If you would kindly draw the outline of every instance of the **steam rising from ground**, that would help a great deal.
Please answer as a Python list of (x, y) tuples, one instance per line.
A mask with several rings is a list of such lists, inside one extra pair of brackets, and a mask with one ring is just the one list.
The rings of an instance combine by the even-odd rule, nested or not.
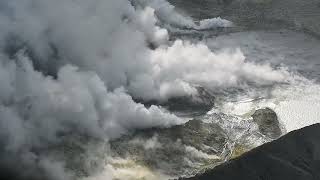
[[(57, 177), (51, 174), (62, 174), (63, 164), (51, 162), (50, 158), (38, 156), (34, 151), (60, 142), (60, 136), (77, 133), (87, 136), (106, 140), (118, 137), (133, 130), (158, 126), (165, 127), (185, 122), (157, 106), (146, 108), (141, 104), (134, 102), (133, 99), (165, 101), (173, 97), (197, 94), (195, 86), (200, 85), (211, 90), (229, 87), (241, 87), (249, 84), (264, 85), (287, 82), (290, 78), (289, 72), (282, 69), (275, 70), (266, 64), (259, 65), (251, 62), (246, 62), (245, 57), (240, 50), (225, 50), (213, 53), (206, 45), (200, 43), (194, 44), (180, 40), (169, 42), (169, 32), (158, 25), (164, 23), (197, 29), (203, 29), (232, 25), (229, 21), (219, 19), (205, 20), (196, 25), (191, 18), (187, 18), (175, 12), (174, 7), (164, 0), (143, 1), (109, 0), (56, 0), (6, 0), (0, 2), (0, 128), (0, 138), (4, 148), (0, 150), (12, 155), (20, 154), (17, 158), (28, 166), (28, 163), (43, 170), (52, 179), (67, 179), (68, 175)], [(132, 4), (138, 4), (135, 8)]]
[[(115, 2), (99, 0), (88, 2), (82, 0), (74, 1), (61, 1), (57, 2), (37, 1), (20, 3), (13, 1), (2, 3), (11, 10), (3, 12), (2, 19), (6, 22), (3, 26), (7, 33), (2, 33), (3, 42), (10, 43), (11, 47), (5, 47), (12, 53), (21, 46), (27, 46), (28, 52), (37, 69), (47, 74), (57, 74), (60, 68), (67, 64), (71, 64), (85, 71), (94, 71), (106, 85), (111, 90), (121, 87), (126, 88), (133, 97), (147, 99), (165, 99), (170, 98), (170, 94), (179, 95), (194, 93), (193, 84), (203, 81), (215, 82), (209, 86), (220, 86), (224, 84), (235, 86), (248, 81), (267, 83), (274, 80), (283, 81), (286, 77), (285, 73), (273, 70), (267, 65), (262, 66), (244, 62), (245, 58), (240, 51), (215, 53), (210, 51), (205, 45), (178, 41), (172, 45), (164, 44), (168, 38), (167, 31), (157, 26), (157, 17), (151, 7), (136, 10), (125, 0)], [(162, 46), (154, 50), (148, 48), (148, 43), (154, 43)], [(154, 3), (168, 3), (165, 1), (150, 1), (151, 6)], [(173, 7), (164, 6), (161, 10), (172, 9)], [(163, 86), (168, 87), (166, 93), (161, 90)], [(257, 72), (248, 72), (248, 68), (257, 70)], [(12, 37), (16, 39), (13, 43)], [(176, 86), (176, 82), (181, 85)], [(227, 78), (228, 82), (224, 83)], [(179, 67), (176, 65), (184, 65)], [(185, 74), (189, 74), (187, 78)]]

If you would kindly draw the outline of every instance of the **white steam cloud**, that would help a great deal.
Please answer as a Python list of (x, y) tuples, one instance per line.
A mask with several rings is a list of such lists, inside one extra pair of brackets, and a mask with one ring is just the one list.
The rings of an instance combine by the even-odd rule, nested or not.
[[(128, 0), (24, 0), (5, 0), (0, 2), (0, 139), (4, 146), (4, 151), (15, 153), (29, 151), (35, 148), (43, 148), (50, 144), (59, 143), (59, 134), (79, 133), (87, 136), (105, 139), (116, 138), (132, 130), (158, 126), (163, 127), (184, 123), (181, 119), (169, 113), (164, 112), (160, 107), (154, 106), (147, 108), (143, 105), (132, 101), (136, 99), (165, 101), (172, 97), (189, 95), (198, 93), (195, 86), (201, 85), (211, 90), (218, 88), (233, 87), (248, 83), (267, 84), (286, 81), (289, 75), (285, 70), (275, 70), (267, 65), (259, 65), (245, 61), (245, 57), (240, 50), (234, 51), (213, 52), (203, 43), (195, 44), (178, 40), (170, 43), (168, 30), (159, 27), (159, 20), (178, 26), (197, 29), (206, 29), (214, 27), (231, 26), (229, 21), (221, 19), (204, 20), (197, 26), (191, 18), (187, 18), (175, 12), (174, 7), (164, 0), (139, 0), (131, 2), (140, 7), (133, 7)], [(39, 166), (46, 167), (49, 163), (45, 162)], [(149, 48), (150, 44), (156, 45), (154, 49)], [(62, 168), (54, 166), (57, 172)], [(65, 178), (52, 177), (59, 179)]]
[(141, 104), (135, 103), (132, 99), (122, 88), (112, 91), (108, 91), (105, 85), (95, 73), (78, 71), (78, 68), (68, 65), (62, 67), (59, 71), (56, 80), (49, 77), (45, 77), (39, 72), (34, 71), (31, 62), (22, 54), (18, 54), (17, 63), (11, 62), (1, 67), (3, 73), (7, 76), (13, 75), (11, 81), (3, 82), (2, 85), (7, 84), (7, 89), (1, 90), (1, 94), (7, 94), (7, 96), (2, 98), (2, 105), (1, 122), (12, 139), (9, 147), (16, 150), (20, 146), (25, 147), (25, 143), (32, 142), (31, 146), (41, 145), (45, 142), (57, 140), (56, 135), (58, 132), (63, 133), (71, 133), (76, 130), (81, 133), (95, 137), (102, 138), (115, 138), (131, 129), (145, 128), (157, 126), (167, 127), (174, 124), (178, 124), (183, 121), (173, 115), (165, 113), (156, 106), (151, 106), (148, 110)]
[(199, 22), (200, 23), (195, 23), (192, 18), (184, 16), (180, 14), (176, 11), (175, 7), (165, 0), (133, 0), (133, 2), (138, 8), (149, 7), (153, 8), (155, 11), (155, 13), (163, 23), (168, 24), (175, 27), (186, 28), (201, 30), (210, 29), (220, 27), (233, 27), (233, 23), (230, 21), (223, 19), (219, 17), (210, 19), (204, 19)]
[[(274, 81), (283, 81), (286, 74), (280, 71), (274, 71), (267, 65), (257, 65), (245, 62), (245, 58), (240, 51), (216, 53), (212, 52), (203, 44), (194, 44), (178, 41), (171, 45), (165, 44), (168, 40), (168, 32), (157, 25), (157, 11), (164, 11), (169, 8), (172, 13), (174, 8), (165, 1), (140, 1), (152, 6), (136, 10), (126, 0), (114, 1), (95, 0), (91, 3), (83, 0), (73, 1), (64, 1), (52, 2), (48, 0), (43, 1), (37, 0), (31, 2), (19, 3), (14, 0), (7, 4), (11, 12), (4, 12), (3, 18), (9, 23), (3, 26), (10, 35), (14, 35), (22, 44), (27, 46), (31, 49), (34, 63), (50, 72), (57, 73), (58, 69), (67, 64), (71, 64), (85, 71), (94, 71), (110, 90), (122, 87), (126, 88), (133, 97), (147, 100), (154, 99), (167, 99), (173, 96), (194, 93), (193, 84), (198, 83), (202, 85), (208, 82), (214, 82), (209, 86), (234, 85), (248, 81), (263, 83)], [(154, 50), (148, 49), (148, 42), (162, 46)], [(162, 6), (161, 10), (151, 8), (154, 3), (167, 4)], [(202, 24), (199, 26), (207, 26), (212, 20)], [(1, 38), (5, 40), (8, 34), (4, 33)]]

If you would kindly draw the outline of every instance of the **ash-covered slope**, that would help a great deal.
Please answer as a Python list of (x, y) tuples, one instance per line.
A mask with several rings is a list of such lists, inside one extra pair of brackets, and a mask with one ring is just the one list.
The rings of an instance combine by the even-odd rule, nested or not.
[[(137, 165), (147, 167), (154, 172), (159, 171), (169, 177), (190, 176), (203, 172), (233, 158), (237, 157), (253, 148), (277, 138), (281, 135), (279, 124), (275, 112), (270, 109), (259, 109), (252, 115), (252, 119), (246, 120), (224, 114), (218, 113), (203, 116), (198, 119), (191, 120), (184, 124), (171, 127), (172, 128), (156, 128), (141, 130), (110, 142), (110, 148), (115, 157), (119, 157), (123, 159), (129, 159)], [(117, 163), (117, 167), (123, 167), (124, 163)], [(149, 179), (151, 178), (145, 175), (143, 178)], [(130, 178), (130, 180), (135, 180), (140, 178)]]
[(212, 170), (208, 171), (203, 174), (190, 178), (182, 178), (180, 179), (199, 180), (207, 180), (211, 179), (218, 180), (232, 180), (236, 179), (255, 180), (265, 179), (280, 180), (286, 179), (297, 180), (312, 180), (320, 178), (320, 124), (316, 124), (290, 133), (275, 141), (266, 144), (253, 150), (234, 160), (219, 166)]

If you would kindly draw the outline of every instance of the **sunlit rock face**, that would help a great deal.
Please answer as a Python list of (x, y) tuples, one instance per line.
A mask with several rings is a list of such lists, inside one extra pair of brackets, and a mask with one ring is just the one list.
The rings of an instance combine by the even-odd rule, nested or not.
[(192, 120), (185, 124), (186, 125), (177, 126), (167, 129), (151, 129), (137, 132), (130, 136), (126, 136), (111, 143), (111, 149), (122, 157), (125, 158), (131, 158), (138, 162), (154, 169), (160, 169), (169, 174), (170, 175), (175, 175), (189, 173), (201, 167), (211, 163), (223, 161), (223, 157), (219, 157), (224, 151), (224, 147), (228, 140), (228, 136), (224, 130), (216, 124), (212, 123), (204, 123), (200, 120)]
[(226, 161), (237, 157), (260, 144), (270, 141), (271, 139), (263, 135), (252, 120), (243, 120), (236, 117), (231, 117), (227, 115), (218, 113), (204, 116), (199, 119), (191, 120), (185, 124), (163, 129), (156, 128), (138, 131), (134, 133), (115, 140), (110, 143), (110, 148), (115, 157), (120, 157), (123, 159), (129, 159), (141, 166), (148, 167), (154, 171), (159, 171), (170, 177), (185, 176), (190, 176), (214, 167)]
[(275, 112), (269, 108), (264, 108), (266, 109), (260, 109), (256, 111), (255, 112), (252, 116), (253, 117), (253, 121), (258, 124), (260, 132), (270, 138), (274, 139), (280, 137), (281, 133), (281, 131), (279, 123), (278, 118)]

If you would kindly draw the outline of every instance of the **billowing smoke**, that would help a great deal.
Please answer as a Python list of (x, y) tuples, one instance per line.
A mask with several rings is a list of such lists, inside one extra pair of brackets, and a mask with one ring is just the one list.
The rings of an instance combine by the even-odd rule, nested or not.
[(15, 62), (11, 60), (4, 61), (1, 67), (1, 77), (6, 77), (1, 83), (1, 103), (0, 110), (1, 138), (3, 138), (4, 147), (3, 151), (17, 153), (39, 148), (44, 148), (49, 145), (59, 143), (59, 135), (78, 133), (92, 137), (106, 139), (115, 138), (133, 129), (138, 129), (152, 127), (156, 126), (165, 127), (176, 124), (183, 123), (180, 119), (173, 115), (163, 112), (159, 107), (151, 106), (148, 110), (141, 104), (135, 103), (129, 95), (121, 88), (112, 91), (108, 91), (105, 85), (95, 73), (91, 72), (81, 72), (77, 68), (70, 65), (66, 65), (59, 70), (56, 80), (51, 77), (46, 77), (41, 73), (34, 70), (30, 61), (23, 53), (18, 53)]
[(132, 0), (133, 4), (138, 8), (141, 8), (150, 7), (154, 9), (157, 16), (162, 23), (165, 23), (171, 26), (176, 27), (183, 28), (201, 30), (210, 29), (218, 27), (232, 27), (233, 23), (227, 20), (223, 19), (219, 17), (210, 19), (204, 19), (199, 22), (194, 22), (192, 18), (179, 14), (176, 10), (175, 7), (165, 0)]
[[(3, 163), (19, 170), (28, 167), (33, 172), (43, 172), (50, 179), (68, 179), (71, 175), (67, 173), (63, 175), (64, 167), (63, 163), (39, 155), (38, 150), (60, 142), (60, 136), (77, 133), (87, 136), (106, 140), (118, 137), (133, 130), (154, 127), (166, 127), (183, 123), (181, 119), (157, 106), (146, 107), (132, 99), (165, 101), (173, 97), (197, 94), (196, 86), (202, 86), (210, 90), (219, 88), (234, 87), (250, 83), (266, 85), (274, 83), (287, 81), (289, 74), (284, 70), (274, 70), (268, 65), (259, 65), (246, 61), (240, 50), (227, 50), (219, 52), (213, 52), (203, 43), (194, 44), (180, 40), (170, 43), (168, 31), (159, 25), (166, 23), (194, 29), (205, 29), (214, 27), (231, 26), (231, 22), (219, 18), (201, 21), (197, 26), (192, 20), (175, 12), (174, 7), (164, 0), (143, 1), (111, 0), (23, 0), (5, 0), (0, 2), (0, 136)], [(18, 161), (22, 162), (19, 166), (13, 163)], [(23, 176), (28, 176), (27, 169)], [(40, 175), (35, 178), (45, 179)]]
[[(273, 70), (267, 65), (262, 66), (244, 62), (245, 58), (241, 52), (212, 52), (204, 45), (178, 41), (171, 45), (166, 43), (168, 39), (168, 32), (157, 25), (157, 18), (156, 13), (158, 9), (152, 9), (154, 3), (167, 4), (160, 9), (160, 14), (166, 14), (166, 8), (173, 12), (173, 7), (165, 1), (140, 1), (152, 6), (135, 10), (130, 3), (124, 0), (114, 2), (99, 0), (88, 2), (80, 0), (55, 2), (34, 0), (22, 3), (15, 1), (6, 2), (3, 6), (10, 10), (2, 12), (3, 25), (4, 31), (1, 35), (4, 48), (14, 54), (20, 46), (28, 47), (27, 52), (37, 69), (45, 74), (56, 76), (60, 68), (67, 64), (71, 64), (85, 71), (94, 71), (106, 85), (109, 89), (113, 90), (122, 86), (134, 97), (148, 100), (153, 99), (167, 99), (171, 97), (163, 94), (185, 95), (194, 91), (192, 85), (198, 83), (202, 84), (210, 82), (210, 86), (232, 85), (236, 86), (240, 83), (252, 82), (267, 83), (274, 80), (282, 82), (287, 74)], [(154, 50), (148, 49), (151, 42), (161, 47)], [(209, 23), (202, 23), (203, 27)]]

